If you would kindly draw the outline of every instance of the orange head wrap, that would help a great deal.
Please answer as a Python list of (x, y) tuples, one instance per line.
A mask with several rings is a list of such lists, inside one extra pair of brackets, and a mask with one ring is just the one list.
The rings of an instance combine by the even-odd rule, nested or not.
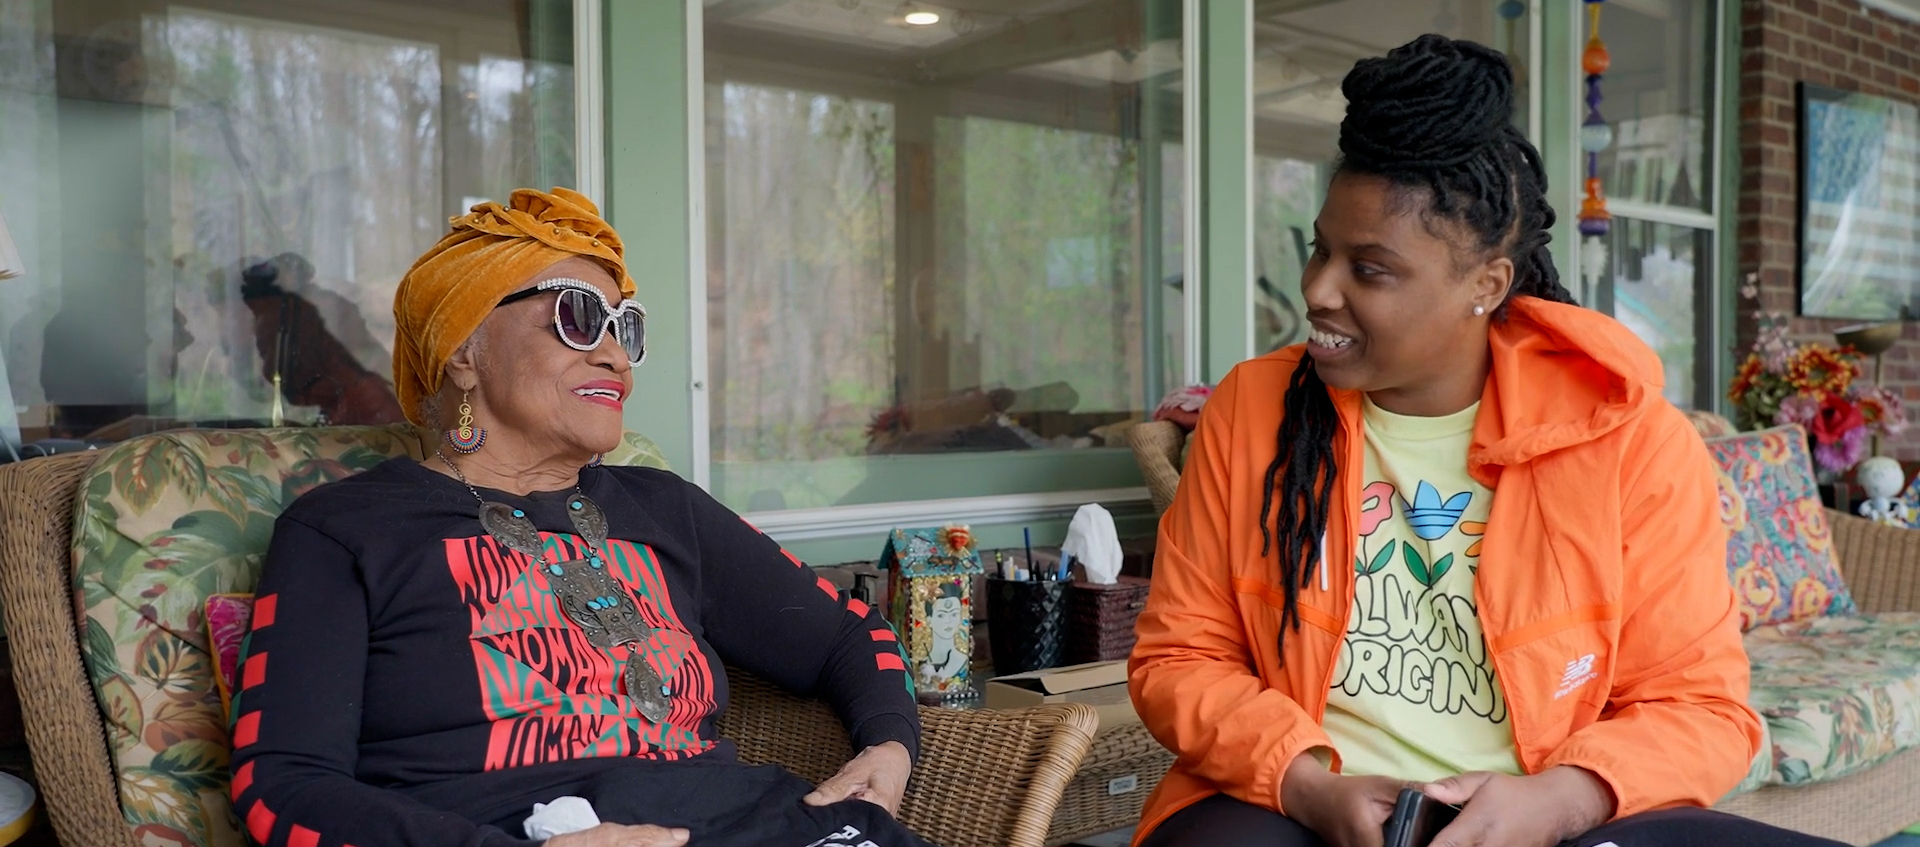
[(567, 188), (554, 188), (551, 193), (528, 189), (514, 190), (506, 206), (493, 201), (473, 206), (469, 214), (450, 219), (451, 232), (418, 259), (401, 280), (395, 295), (396, 336), (393, 357), (395, 385), (401, 407), (412, 422), (425, 426), (434, 423), (421, 420), (420, 400), (439, 393), (447, 360), (474, 333), (498, 302), (548, 266), (575, 255), (599, 259), (615, 278), (624, 296), (633, 297), (636, 288), (625, 267), (622, 242), (589, 199)]

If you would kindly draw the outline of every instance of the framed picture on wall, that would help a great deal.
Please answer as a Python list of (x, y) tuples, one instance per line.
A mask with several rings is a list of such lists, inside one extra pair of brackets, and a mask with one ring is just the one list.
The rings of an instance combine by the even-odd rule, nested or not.
[(1800, 186), (1798, 288), (1802, 315), (1872, 321), (1920, 318), (1920, 110), (1915, 104), (1799, 83), (1799, 182)]

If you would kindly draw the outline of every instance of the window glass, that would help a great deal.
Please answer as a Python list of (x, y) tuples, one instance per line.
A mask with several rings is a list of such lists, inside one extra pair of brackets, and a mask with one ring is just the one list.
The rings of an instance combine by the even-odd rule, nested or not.
[(1176, 0), (968, 4), (962, 9), (870, 0), (709, 1), (705, 8), (709, 391), (714, 494), (733, 507), (753, 511), (1138, 484), (1122, 431), (1176, 382), (1183, 368), (1181, 62), (1180, 5)]
[[(1605, 243), (1607, 262), (1595, 306), (1613, 314), (1656, 350), (1665, 366), (1667, 398), (1686, 407), (1715, 405), (1712, 346), (1718, 334), (1712, 318), (1716, 234), (1712, 228), (1683, 225), (1715, 211), (1712, 172), (1717, 123), (1713, 84), (1716, 4), (1711, 0), (1638, 0), (1602, 4), (1599, 30), (1611, 60), (1601, 81), (1599, 112), (1612, 131), (1610, 143), (1595, 160), (1613, 218)], [(1581, 34), (1591, 35), (1591, 18), (1581, 15)], [(1679, 215), (1679, 221), (1652, 222), (1668, 215)]]
[[(1613, 129), (1613, 143), (1599, 155), (1599, 169), (1608, 199), (1712, 211), (1711, 165), (1716, 142), (1712, 85), (1715, 56), (1712, 0), (1637, 0), (1629, 3), (1603, 3), (1600, 33), (1612, 60), (1601, 84), (1600, 114)], [(1582, 33), (1590, 33), (1583, 19)]]
[(495, 4), (369, 0), (349, 7), (319, 0), (211, 2), (192, 8), (156, 2), (0, 0), (0, 214), (19, 249), (26, 274), (0, 283), (0, 378), (19, 423), (13, 442), (109, 441), (165, 427), (390, 422), (402, 418), (391, 385), (392, 291), (413, 260), (445, 231), (448, 217), (522, 186), (571, 185), (575, 175), (571, 3), (561, 0)]
[(1697, 304), (1712, 296), (1713, 238), (1710, 231), (1615, 217), (1609, 236), (1612, 270), (1602, 299), (1610, 299), (1613, 315), (1657, 351), (1664, 365), (1667, 398), (1687, 408), (1696, 403), (1696, 339), (1708, 337), (1713, 328), (1701, 324), (1702, 311)]

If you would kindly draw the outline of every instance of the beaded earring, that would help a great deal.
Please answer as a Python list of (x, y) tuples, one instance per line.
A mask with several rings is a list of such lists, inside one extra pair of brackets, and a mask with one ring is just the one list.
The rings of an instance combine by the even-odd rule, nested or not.
[(598, 467), (602, 466), (603, 460), (603, 454), (596, 453), (592, 459), (588, 464), (587, 467)]
[(474, 425), (471, 406), (468, 401), (468, 392), (463, 392), (462, 401), (458, 408), (459, 419), (456, 428), (445, 431), (445, 440), (456, 451), (462, 454), (471, 454), (480, 450), (484, 443), (487, 434), (485, 429)]

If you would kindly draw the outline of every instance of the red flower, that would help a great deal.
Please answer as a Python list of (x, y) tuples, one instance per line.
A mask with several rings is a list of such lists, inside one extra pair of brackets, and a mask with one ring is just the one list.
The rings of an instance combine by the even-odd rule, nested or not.
[(1810, 431), (1818, 444), (1827, 445), (1835, 443), (1850, 431), (1866, 424), (1864, 415), (1856, 404), (1833, 395), (1827, 395), (1822, 402), (1819, 412), (1810, 424)]

